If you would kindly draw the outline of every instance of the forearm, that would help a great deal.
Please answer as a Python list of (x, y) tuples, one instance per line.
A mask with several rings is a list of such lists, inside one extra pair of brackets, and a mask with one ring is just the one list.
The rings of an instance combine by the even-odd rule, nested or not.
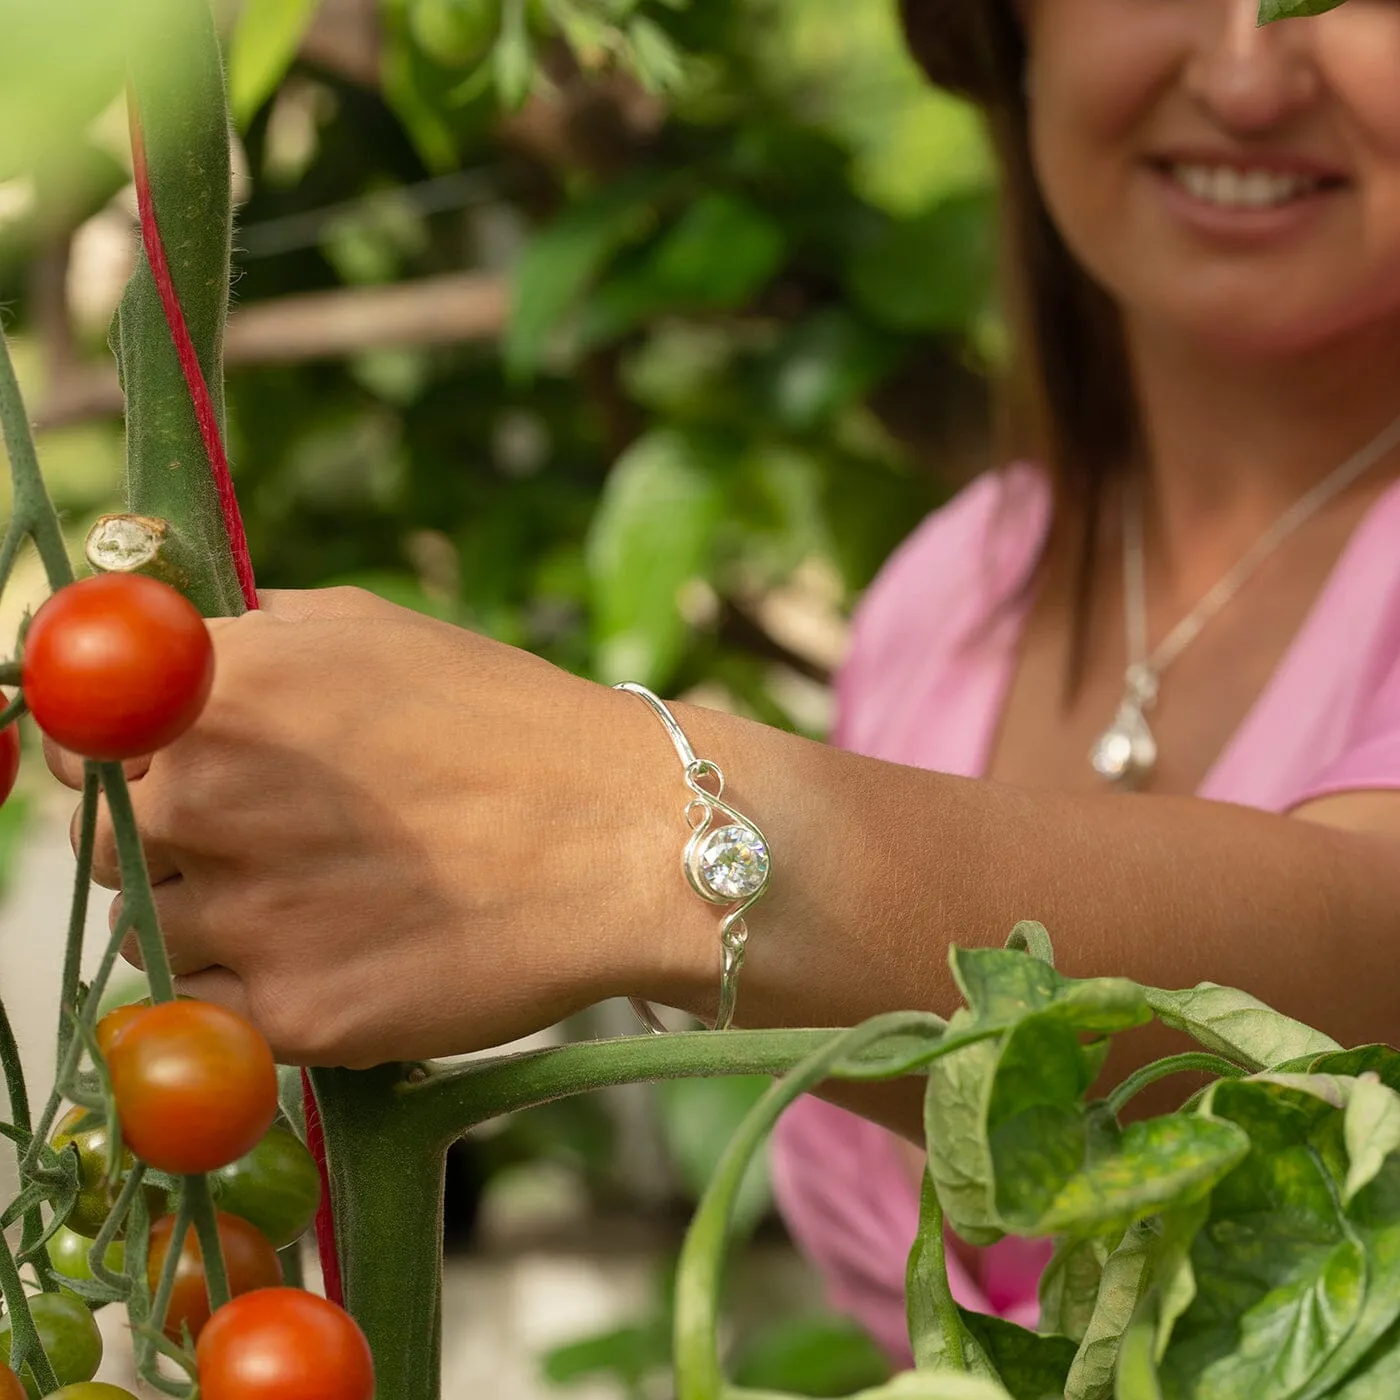
[[(1059, 967), (1070, 975), (1125, 975), (1155, 986), (1183, 987), (1205, 979), (1238, 986), (1349, 1044), (1394, 1037), (1395, 950), (1400, 944), (1400, 852), (1389, 841), (1196, 799), (1067, 795), (1025, 791), (875, 762), (694, 710), (681, 715), (700, 753), (717, 758), (730, 776), (732, 801), (762, 824), (774, 851), (773, 889), (754, 911), (738, 1019), (744, 1025), (847, 1025), (892, 1008), (925, 1008), (946, 1013), (959, 1002), (947, 968), (947, 947), (999, 945), (1020, 918), (1042, 920), (1054, 938)], [(680, 887), (670, 914), (676, 931), (674, 983), (652, 990), (703, 1016), (714, 1006), (717, 959), (714, 915)], [(1142, 1037), (1141, 1059), (1153, 1052), (1150, 1037)]]

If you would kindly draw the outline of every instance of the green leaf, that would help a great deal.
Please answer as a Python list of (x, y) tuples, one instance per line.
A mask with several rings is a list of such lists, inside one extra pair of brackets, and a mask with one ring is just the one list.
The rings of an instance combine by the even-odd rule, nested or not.
[(643, 16), (632, 18), (626, 29), (626, 35), (632, 70), (647, 91), (657, 95), (675, 91), (681, 86), (684, 72), (680, 54), (667, 34), (653, 21)]
[(1388, 1158), (1400, 1148), (1400, 1096), (1374, 1076), (1368, 1075), (1355, 1081), (1344, 1115), (1344, 1136), (1349, 1165), (1343, 1196), (1344, 1204), (1349, 1205), (1358, 1192), (1375, 1179)]
[(565, 1386), (599, 1376), (613, 1377), (626, 1387), (637, 1387), (650, 1376), (668, 1366), (671, 1358), (669, 1319), (659, 1318), (653, 1321), (627, 1326), (552, 1348), (541, 1357), (541, 1368), (545, 1377), (555, 1385)]
[(1076, 1349), (1074, 1343), (1064, 1336), (1038, 1334), (1001, 1318), (963, 1310), (962, 1316), (965, 1327), (989, 1361), (996, 1375), (1016, 1400), (1061, 1400)]
[(245, 0), (238, 14), (229, 50), (229, 94), (233, 117), (240, 127), (246, 127), (285, 75), (316, 12), (320, 0)]
[(963, 330), (989, 303), (999, 243), (995, 231), (993, 200), (981, 193), (944, 199), (920, 217), (906, 220), (886, 220), (875, 223), (858, 244), (847, 267), (848, 292), (856, 305), (887, 327), (907, 331), (955, 332)]
[[(1018, 1400), (995, 1381), (976, 1376), (944, 1372), (909, 1372), (876, 1389), (860, 1392), (850, 1400)], [(753, 1396), (749, 1400), (784, 1400), (784, 1397)]]
[(1276, 1011), (1245, 992), (1211, 983), (1203, 983), (1182, 992), (1145, 988), (1146, 999), (1163, 1023), (1188, 1033), (1205, 1046), (1252, 1069), (1262, 1070), (1304, 1057), (1342, 1049), (1332, 1038)]
[[(708, 1186), (725, 1148), (746, 1115), (762, 1097), (771, 1082), (767, 1077), (743, 1077), (665, 1081), (654, 1086), (660, 1128), (670, 1156), (690, 1192), (698, 1198)], [(766, 1154), (758, 1151), (753, 1159), (735, 1201), (732, 1228), (737, 1236), (747, 1235), (767, 1212), (772, 1201)]]
[(610, 183), (603, 190), (572, 205), (536, 235), (522, 253), (515, 272), (513, 310), (502, 348), (508, 371), (515, 379), (527, 379), (538, 370), (549, 336), (574, 308), (617, 250), (648, 227), (665, 184), (664, 178), (648, 174)]
[(855, 1390), (877, 1386), (890, 1379), (890, 1364), (883, 1353), (860, 1327), (848, 1319), (819, 1317), (791, 1319), (767, 1328), (745, 1344), (733, 1367), (733, 1385), (749, 1390), (766, 1390), (807, 1397), (845, 1397)]
[(502, 28), (493, 53), (493, 70), (496, 90), (501, 106), (508, 112), (517, 111), (528, 99), (535, 84), (536, 66), (534, 47), (526, 21), (524, 0), (504, 0)]
[(996, 1369), (971, 1332), (951, 1292), (947, 1274), (944, 1229), (944, 1216), (933, 1181), (926, 1173), (922, 1187), (919, 1227), (906, 1267), (906, 1305), (912, 1351), (918, 1370), (964, 1372), (994, 1380), (998, 1379)]
[(1034, 1013), (1043, 1013), (1077, 1029), (1104, 1034), (1125, 1030), (1148, 1022), (1152, 1015), (1144, 988), (1124, 978), (1071, 979), (1059, 974), (1049, 962), (1015, 949), (965, 949), (954, 947), (950, 952), (950, 966), (970, 1008), (981, 1021), (1007, 1021)]
[(1161, 1364), (1163, 1387), (1172, 1395), (1228, 1400), (1298, 1395), (1351, 1334), (1361, 1316), (1366, 1294), (1367, 1265), (1363, 1246), (1342, 1213), (1337, 1182), (1328, 1166), (1329, 1142), (1340, 1131), (1340, 1111), (1328, 1101), (1332, 1087), (1321, 1083), (1313, 1093), (1302, 1084), (1252, 1080), (1217, 1082), (1207, 1097), (1202, 1111), (1246, 1130), (1251, 1144), (1246, 1158), (1213, 1192), (1206, 1221), (1193, 1240), (1190, 1256), (1196, 1294), (1177, 1322)]
[[(985, 1246), (996, 1242), (1003, 1234), (993, 1200), (994, 1176), (986, 1132), (986, 1112), (1001, 1051), (999, 1040), (991, 1040), (966, 1046), (931, 1063), (928, 1073), (924, 1117), (929, 1170), (943, 1209), (956, 1233), (970, 1244)], [(947, 1028), (950, 1036), (972, 1029), (978, 1020), (964, 1008), (953, 1015)]]
[(654, 686), (666, 678), (682, 652), (689, 628), (678, 601), (682, 586), (705, 574), (723, 508), (719, 469), (714, 454), (698, 440), (678, 430), (662, 429), (638, 441), (612, 470), (588, 533), (586, 552), (599, 653), (599, 678), (613, 684), (627, 679)]
[(1154, 1355), (1154, 1329), (1150, 1315), (1144, 1312), (1134, 1319), (1124, 1336), (1120, 1354), (1114, 1394), (1116, 1400), (1164, 1400), (1162, 1388)]
[[(1080, 1344), (1067, 1375), (1064, 1392), (1065, 1400), (1106, 1400), (1112, 1393), (1113, 1380), (1123, 1336), (1151, 1284), (1150, 1262), (1155, 1232), (1143, 1222), (1130, 1227), (1103, 1265), (1098, 1291), (1090, 1314), (1082, 1330)], [(1101, 1242), (1087, 1241), (1081, 1249)]]
[(1283, 19), (1308, 17), (1323, 14), (1341, 5), (1345, 0), (1260, 0), (1258, 23), (1264, 25)]
[[(1008, 1228), (1023, 1235), (1096, 1234), (1138, 1220), (1167, 1207), (1188, 1204), (1206, 1195), (1249, 1152), (1248, 1138), (1233, 1125), (1174, 1114), (1129, 1125), (1117, 1150), (1067, 1178), (1040, 1212), (1008, 1210), (1003, 1217)], [(1035, 1158), (1029, 1153), (1015, 1160), (1017, 1168), (1027, 1170)], [(997, 1159), (998, 1181), (1013, 1169)], [(1029, 1198), (1037, 1204), (1041, 1193)]]
[(1114, 1247), (1111, 1238), (1092, 1236), (1084, 1238), (1068, 1238), (1060, 1240), (1039, 1281), (1040, 1318), (1038, 1327), (1041, 1332), (1063, 1335), (1077, 1342), (1082, 1341), (1096, 1308), (1105, 1265)]

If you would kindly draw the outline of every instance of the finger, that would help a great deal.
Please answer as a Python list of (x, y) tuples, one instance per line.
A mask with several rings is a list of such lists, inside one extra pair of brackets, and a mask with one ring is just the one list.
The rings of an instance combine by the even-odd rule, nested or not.
[[(167, 963), (175, 977), (192, 975), (217, 965), (203, 933), (191, 916), (197, 897), (192, 896), (182, 876), (155, 886), (152, 892)], [(144, 970), (145, 962), (137, 929), (131, 928), (122, 941), (121, 956), (134, 966)], [(113, 898), (108, 917), (109, 928), (114, 934), (123, 916), (125, 895), (119, 894)]]
[[(91, 869), (91, 880), (104, 888), (119, 890), (122, 885), (121, 866), (115, 831), (105, 800), (100, 798), (95, 822)], [(148, 877), (153, 885), (167, 881), (181, 873), (181, 867), (174, 849), (142, 832), (142, 842)], [(82, 810), (80, 806), (74, 813), (70, 826), (70, 839), (74, 852), (78, 852), (81, 838)]]
[(358, 620), (382, 614), (389, 605), (384, 600), (365, 590), (351, 587), (333, 587), (319, 590), (261, 590), (258, 595), (261, 608), (269, 615), (284, 621), (319, 621)]
[(81, 790), (84, 782), (84, 760), (79, 756), (64, 749), (46, 735), (43, 735), (43, 748), (46, 762), (53, 775), (66, 786), (75, 790)]
[[(64, 785), (76, 790), (82, 790), (85, 777), (85, 761), (81, 756), (64, 749), (45, 735), (43, 739), (45, 758), (50, 770)], [(122, 767), (125, 776), (129, 782), (134, 782), (145, 776), (151, 765), (151, 755), (145, 755), (123, 761)]]
[[(233, 950), (243, 945), (239, 936), (249, 917), (246, 899), (237, 881), (198, 876), (181, 875), (152, 887), (153, 900), (168, 961), (175, 975), (188, 975), (213, 967), (224, 967), (239, 961)], [(123, 957), (136, 950), (132, 937), (123, 945)]]
[(178, 995), (219, 1004), (251, 1021), (249, 997), (241, 979), (228, 968), (213, 967), (175, 977), (175, 988)]

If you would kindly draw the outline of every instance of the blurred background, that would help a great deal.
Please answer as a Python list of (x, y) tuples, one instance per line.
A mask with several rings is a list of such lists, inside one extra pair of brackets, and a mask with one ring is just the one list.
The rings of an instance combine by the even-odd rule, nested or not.
[[(993, 296), (995, 190), (975, 116), (925, 85), (901, 45), (894, 0), (237, 0), (216, 6), (229, 43), (238, 214), (227, 366), (232, 458), (260, 583), (268, 588), (350, 583), (531, 650), (605, 683), (625, 678), (821, 737), (852, 604), (906, 532), (989, 458), (985, 380), (1002, 347)], [(734, 1124), (764, 1084), (746, 1081), (637, 1088), (522, 1115), (458, 1146), (449, 1165), (445, 1395), (620, 1400), (667, 1397), (669, 1268), (688, 1214)], [(121, 105), (44, 109), (63, 85), (16, 42), (0, 43), (0, 305), (20, 366), (49, 484), (76, 547), (95, 517), (120, 505), (121, 398), (105, 335), (137, 246)], [(884, 1375), (866, 1339), (830, 1314), (772, 1214), (766, 1180), (753, 1179), (730, 1289), (734, 1376), (742, 1384), (817, 1396), (845, 1394)], [(0, 981), (39, 1083), (49, 1076), (59, 945), (69, 893), (66, 795), (52, 790), (34, 754), (20, 794), (0, 811), (6, 902), (0, 917)], [(14, 37), (42, 10), (51, 29), (77, 0), (0, 0), (0, 28)], [(44, 590), (36, 562), (28, 559), (0, 607), (0, 636)], [(630, 1032), (623, 1009), (606, 1005), (552, 1038)], [(113, 38), (68, 16), (66, 62)]]

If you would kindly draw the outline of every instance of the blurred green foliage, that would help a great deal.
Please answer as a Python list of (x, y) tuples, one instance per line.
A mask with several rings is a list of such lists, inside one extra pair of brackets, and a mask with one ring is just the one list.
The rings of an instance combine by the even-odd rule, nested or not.
[[(764, 603), (799, 578), (811, 609), (839, 616), (923, 515), (986, 456), (984, 367), (999, 345), (993, 290), (995, 193), (987, 150), (973, 114), (925, 85), (900, 44), (893, 0), (336, 0), (341, 21), (374, 23), (379, 81), (302, 40), (323, 9), (311, 0), (217, 0), (230, 40), (230, 89), (246, 178), (235, 238), (236, 306), (268, 308), (300, 293), (369, 291), (473, 272), (508, 286), (508, 314), (455, 340), (378, 337), (370, 315), (355, 354), (233, 370), (228, 387), (232, 457), (260, 583), (273, 588), (348, 582), (525, 647), (599, 680), (637, 679), (674, 694), (703, 683), (762, 720), (817, 731), (825, 663), (773, 625)], [(62, 350), (52, 316), (54, 253), (126, 184), (120, 99), (123, 42), (145, 42), (165, 0), (0, 0), (0, 290), (33, 384)], [(737, 1361), (747, 1384), (820, 1395), (876, 1383), (884, 1365), (845, 1325), (800, 1319), (749, 1340)], [(478, 1177), (539, 1157), (565, 1162), (605, 1192), (612, 1138), (605, 1113), (595, 1106), (523, 1117), (477, 1151)], [(731, 1127), (762, 1083), (667, 1085), (657, 1112), (682, 1192), (698, 1194)], [(59, 504), (75, 527), (120, 496), (117, 427), (104, 419), (45, 434), (42, 445)], [(669, 1302), (652, 1318), (551, 1355), (546, 1369), (561, 1382), (607, 1371), (637, 1394), (669, 1360)], [(747, 1227), (768, 1210), (767, 1181), (757, 1173), (748, 1192)], [(102, 356), (101, 332), (79, 330), (79, 355)]]
[[(761, 600), (806, 563), (823, 562), (836, 603), (848, 602), (981, 448), (983, 397), (978, 365), (996, 343), (991, 294), (993, 191), (981, 132), (965, 107), (926, 88), (901, 48), (890, 0), (854, 7), (836, 0), (382, 0), (380, 86), (295, 56), (317, 6), (248, 0), (229, 9), (232, 85), (251, 180), (236, 235), (235, 300), (244, 307), (307, 291), (380, 286), (473, 269), (510, 280), (511, 312), (499, 335), (442, 348), (366, 345), (349, 358), (235, 371), (229, 384), (234, 461), (261, 583), (292, 588), (347, 580), (503, 638), (606, 681), (632, 677), (672, 691), (714, 681), (743, 709), (776, 723), (798, 723), (773, 680), (785, 657), (760, 626)], [(0, 292), (25, 312), (27, 260), (64, 219), (72, 226), (109, 199), (122, 177), (108, 141), (76, 139), (78, 125), (117, 93), (102, 68), (64, 90), (65, 192), (0, 225)], [(47, 157), (31, 143), (3, 153), (47, 187)]]

